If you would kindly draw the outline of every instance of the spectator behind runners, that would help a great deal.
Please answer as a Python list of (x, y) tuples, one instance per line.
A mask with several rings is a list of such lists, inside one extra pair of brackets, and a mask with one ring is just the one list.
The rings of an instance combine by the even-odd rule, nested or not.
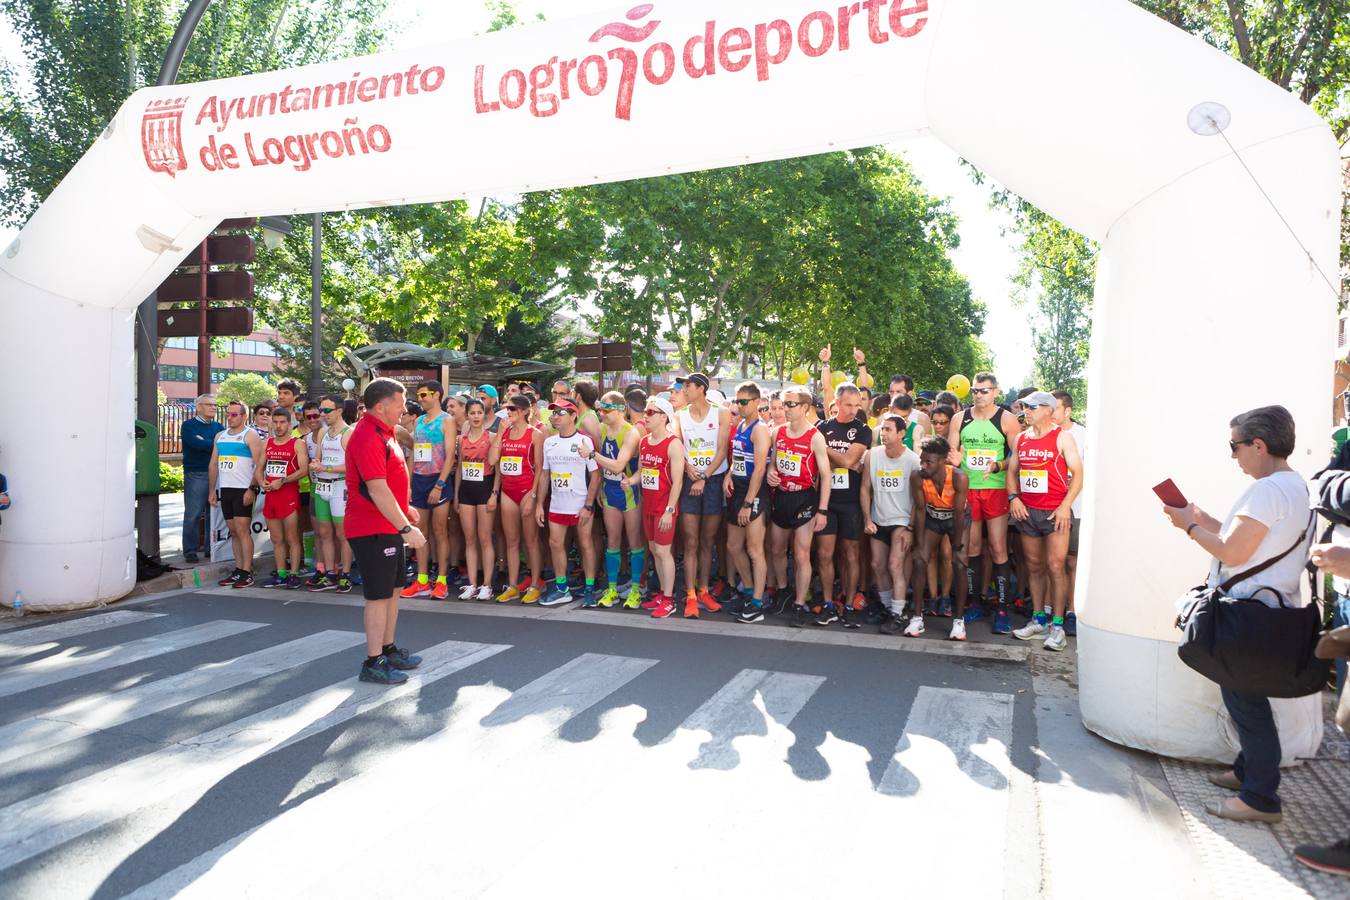
[(271, 435), (271, 413), (274, 405), (267, 403), (263, 403), (254, 407), (252, 411), (253, 428), (260, 438), (265, 441)]
[(216, 419), (216, 398), (210, 394), (203, 394), (196, 398), (196, 416), (184, 421), (180, 430), (184, 475), (184, 512), (182, 543), (185, 562), (197, 563), (200, 546), (200, 529), (207, 516), (210, 479), (209, 472), (216, 435), (225, 429)]
[(209, 469), (208, 504), (220, 506), (230, 533), (235, 566), (232, 573), (219, 581), (218, 585), (245, 588), (254, 584), (252, 574), (254, 549), (251, 528), (254, 502), (256, 498), (255, 473), (262, 467), (263, 441), (247, 422), (247, 407), (236, 400), (227, 405), (227, 427), (216, 435)]
[[(1268, 406), (1242, 413), (1231, 420), (1229, 444), (1233, 460), (1254, 482), (1241, 494), (1222, 523), (1192, 503), (1184, 508), (1164, 507), (1165, 516), (1220, 564), (1210, 577), (1210, 587), (1286, 551), (1309, 528), (1309, 491), (1303, 479), (1287, 463), (1295, 447), (1295, 424), (1289, 412), (1281, 406)], [(1235, 821), (1277, 823), (1282, 820), (1279, 795), (1281, 751), (1279, 737), (1268, 697), (1221, 689), (1221, 695), (1238, 734), (1240, 750), (1232, 771), (1210, 777), (1216, 785), (1238, 792), (1238, 796), (1205, 807), (1211, 815)], [(1296, 549), (1267, 570), (1232, 587), (1229, 594), (1236, 599), (1254, 598), (1272, 607), (1279, 606), (1278, 594), (1290, 605), (1302, 605), (1300, 578), (1309, 555)]]
[(478, 387), (476, 397), (482, 404), (485, 416), (484, 421), (489, 426), (488, 430), (495, 434), (498, 427), (494, 421), (505, 418), (505, 410), (498, 410), (499, 393), (495, 385), (485, 384)]
[(263, 587), (284, 587), (292, 591), (300, 587), (299, 571), (304, 559), (302, 538), (299, 528), (299, 512), (302, 501), (298, 488), (298, 481), (308, 469), (308, 454), (305, 439), (295, 436), (290, 410), (280, 407), (272, 415), (273, 434), (264, 445), (264, 469), (254, 475), (264, 496), (264, 514), (274, 549), (275, 573)]
[[(1067, 611), (1065, 617), (1065, 631), (1068, 636), (1076, 636), (1076, 616), (1074, 610), (1074, 598), (1076, 587), (1076, 575), (1084, 493), (1080, 492), (1073, 502), (1073, 521), (1067, 561), (1069, 579)], [(1051, 421), (1075, 440), (1080, 458), (1086, 466), (1087, 428), (1073, 420), (1073, 397), (1068, 391), (1057, 390), (1050, 393), (1058, 402)]]
[(362, 396), (366, 411), (355, 427), (347, 445), (347, 471), (348, 505), (344, 522), (356, 563), (362, 575), (366, 606), (364, 618), (367, 657), (360, 670), (360, 681), (392, 685), (408, 681), (402, 670), (416, 668), (422, 660), (395, 645), (399, 587), (404, 576), (403, 546), (424, 547), (427, 540), (416, 527), (419, 513), (408, 505), (410, 479), (403, 458), (395, 450), (395, 428), (406, 402), (404, 385), (390, 378), (376, 378), (366, 388)]
[(284, 408), (292, 412), (292, 418), (296, 418), (293, 414), (297, 411), (294, 408), (301, 394), (301, 389), (298, 383), (292, 380), (284, 380), (277, 385), (277, 393), (276, 408)]

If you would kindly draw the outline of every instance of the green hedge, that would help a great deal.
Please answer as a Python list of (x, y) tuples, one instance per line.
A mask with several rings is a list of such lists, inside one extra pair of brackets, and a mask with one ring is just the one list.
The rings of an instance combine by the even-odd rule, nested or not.
[(167, 494), (181, 493), (184, 488), (184, 474), (183, 469), (161, 460), (160, 465), (160, 494)]

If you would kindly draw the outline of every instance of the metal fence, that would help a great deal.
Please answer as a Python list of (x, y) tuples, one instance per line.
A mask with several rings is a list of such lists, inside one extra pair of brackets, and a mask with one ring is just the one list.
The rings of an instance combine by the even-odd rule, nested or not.
[[(181, 428), (184, 422), (195, 415), (195, 404), (159, 404), (157, 416), (158, 438), (158, 451), (161, 456), (181, 455), (182, 451), (181, 440)], [(225, 406), (219, 406), (217, 410), (217, 421), (224, 423)]]

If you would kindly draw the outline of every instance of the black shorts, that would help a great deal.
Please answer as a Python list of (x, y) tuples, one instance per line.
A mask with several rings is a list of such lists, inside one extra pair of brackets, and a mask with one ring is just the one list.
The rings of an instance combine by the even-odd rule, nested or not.
[(935, 518), (930, 514), (926, 514), (925, 519), (925, 527), (927, 531), (935, 533), (942, 536), (953, 536), (954, 532), (954, 526), (953, 519), (949, 517), (944, 519)]
[(1054, 512), (1031, 508), (1027, 508), (1030, 517), (1024, 521), (1019, 521), (1010, 517), (1013, 530), (1026, 537), (1038, 538), (1052, 536), (1055, 531)]
[(774, 491), (771, 512), (771, 520), (774, 525), (784, 529), (794, 530), (804, 525), (810, 524), (816, 513), (816, 505), (819, 498), (815, 490), (794, 492)]
[(219, 488), (220, 508), (225, 519), (240, 518), (251, 519), (253, 515), (253, 507), (252, 503), (245, 504), (243, 500), (244, 494), (250, 489), (232, 488)]
[(888, 546), (892, 545), (894, 536), (896, 532), (909, 527), (904, 525), (876, 525), (877, 530), (875, 534), (871, 536), (872, 539)]
[(495, 475), (487, 475), (482, 482), (460, 480), (458, 499), (462, 505), (479, 506), (487, 505), (489, 499), (493, 491)]
[[(749, 484), (748, 480), (742, 481), (733, 479), (733, 493), (725, 508), (724, 515), (725, 521), (730, 525), (737, 525), (740, 511), (746, 501)], [(751, 501), (750, 516), (752, 521), (757, 520), (768, 511), (770, 490), (766, 483), (762, 482), (759, 495)]]
[(827, 521), (825, 526), (818, 534), (824, 536), (836, 535), (843, 540), (858, 541), (862, 534), (861, 507), (856, 507), (831, 508), (826, 511)]
[(1076, 556), (1079, 551), (1079, 544), (1081, 528), (1081, 518), (1073, 517), (1070, 535), (1069, 554)]
[(363, 580), (363, 593), (366, 600), (384, 600), (396, 596), (403, 586), (405, 567), (405, 545), (401, 535), (380, 534), (349, 538), (348, 542), (352, 548), (354, 560)]

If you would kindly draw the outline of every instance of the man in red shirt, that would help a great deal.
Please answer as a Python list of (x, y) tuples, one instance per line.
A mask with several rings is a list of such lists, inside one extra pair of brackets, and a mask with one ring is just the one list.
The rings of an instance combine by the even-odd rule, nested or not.
[(360, 671), (360, 681), (398, 685), (408, 680), (402, 670), (417, 668), (422, 659), (394, 645), (399, 593), (405, 568), (404, 544), (415, 549), (425, 546), (426, 538), (417, 528), (418, 512), (409, 505), (410, 479), (403, 454), (394, 433), (405, 405), (405, 388), (399, 381), (378, 377), (367, 386), (362, 397), (366, 412), (354, 429), (346, 450), (346, 471), (348, 502), (344, 524), (346, 536), (362, 576), (366, 603), (364, 619), (368, 656)]

